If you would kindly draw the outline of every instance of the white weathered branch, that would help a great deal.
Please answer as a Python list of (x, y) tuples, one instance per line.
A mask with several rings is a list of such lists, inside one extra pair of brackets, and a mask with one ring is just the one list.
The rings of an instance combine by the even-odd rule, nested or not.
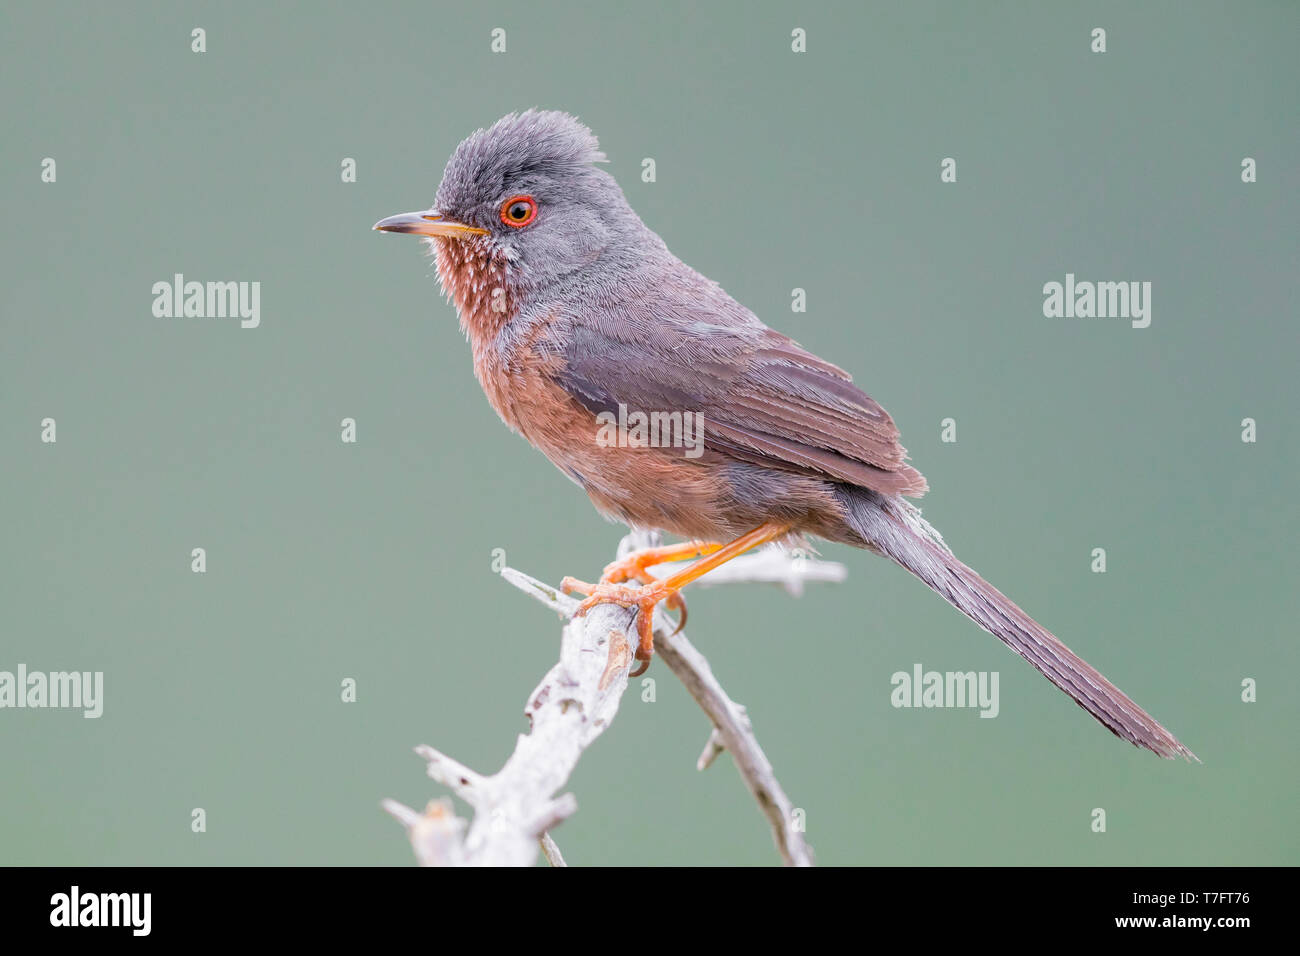
[(682, 634), (656, 634), (656, 652), (677, 676), (713, 722), (714, 727), (696, 766), (700, 770), (706, 769), (724, 749), (730, 751), (738, 771), (772, 828), (774, 841), (784, 863), (789, 866), (812, 866), (813, 854), (796, 822), (795, 808), (776, 779), (773, 768), (759, 745), (744, 707), (731, 700), (714, 676), (706, 659)]
[(552, 867), (566, 867), (567, 865), (558, 846), (549, 833), (543, 833), (538, 841), (543, 854)]
[[(562, 630), (560, 662), (548, 672), (531, 696), (525, 710), (532, 728), (519, 736), (515, 751), (498, 774), (484, 777), (427, 745), (416, 749), (427, 762), (429, 776), (467, 802), (475, 812), (471, 824), (456, 818), (449, 800), (431, 802), (423, 815), (394, 801), (384, 800), (383, 808), (404, 825), (421, 865), (531, 865), (540, 848), (552, 865), (566, 865), (548, 831), (577, 810), (573, 794), (554, 795), (564, 787), (585, 748), (610, 725), (626, 687), (635, 652), (634, 610), (600, 604), (582, 618), (571, 618), (579, 602), (515, 569), (505, 568), (501, 575), (510, 583), (570, 620)], [(725, 749), (731, 751), (735, 765), (771, 826), (778, 850), (786, 865), (811, 865), (812, 853), (795, 822), (795, 809), (783, 791), (757, 741), (745, 709), (727, 696), (705, 659), (682, 634), (673, 635), (663, 614), (655, 613), (656, 649), (715, 725), (696, 767), (703, 770)], [(843, 566), (773, 549), (766, 549), (734, 560), (700, 579), (710, 583), (757, 581), (779, 583), (797, 595), (807, 580), (839, 581), (844, 577)], [(647, 535), (633, 534), (620, 543), (620, 553), (654, 543)]]

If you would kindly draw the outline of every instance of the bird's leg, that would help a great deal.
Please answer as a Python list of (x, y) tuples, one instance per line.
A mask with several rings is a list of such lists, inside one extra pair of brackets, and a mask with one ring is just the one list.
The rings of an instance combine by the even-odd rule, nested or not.
[[(644, 672), (653, 653), (653, 609), (659, 602), (673, 597), (685, 586), (717, 567), (748, 551), (786, 535), (790, 529), (789, 524), (768, 522), (725, 545), (697, 542), (646, 551), (659, 551), (658, 560), (651, 559), (640, 569), (668, 559), (663, 556), (665, 550), (678, 549), (676, 554), (705, 554), (698, 561), (662, 580), (651, 579), (639, 587), (605, 579), (592, 585), (567, 576), (562, 582), (561, 589), (565, 593), (580, 593), (588, 595), (575, 612), (575, 616), (583, 616), (593, 607), (602, 603), (614, 603), (620, 606), (637, 608), (638, 646), (635, 657), (644, 664), (628, 676), (638, 676)], [(623, 573), (624, 581), (628, 576), (622, 562), (614, 562), (605, 571), (606, 577)]]
[[(644, 585), (654, 585), (658, 579), (649, 574), (648, 569), (656, 565), (714, 553), (723, 547), (723, 543), (708, 541), (690, 541), (675, 544), (649, 547), (633, 551), (606, 566), (598, 584), (621, 584), (632, 579)], [(687, 618), (687, 606), (680, 593), (674, 592), (665, 599), (669, 607), (680, 615), (674, 633), (679, 632), (685, 625)], [(567, 576), (561, 586), (565, 593), (575, 592), (590, 596), (597, 587)], [(637, 589), (630, 589), (620, 593), (626, 596)]]
[[(648, 568), (659, 564), (687, 559), (710, 554), (722, 548), (724, 543), (711, 541), (689, 541), (676, 544), (643, 548), (632, 552), (606, 566), (600, 579), (600, 583), (621, 583), (631, 580), (648, 585), (658, 580), (648, 573)], [(687, 606), (680, 593), (674, 593), (667, 598), (667, 606), (678, 613), (679, 617), (674, 633), (680, 632), (687, 622)]]
[(725, 546), (721, 542), (689, 541), (676, 544), (644, 548), (632, 552), (606, 566), (600, 580), (603, 583), (620, 583), (633, 578), (648, 584), (646, 569), (658, 564), (711, 554)]

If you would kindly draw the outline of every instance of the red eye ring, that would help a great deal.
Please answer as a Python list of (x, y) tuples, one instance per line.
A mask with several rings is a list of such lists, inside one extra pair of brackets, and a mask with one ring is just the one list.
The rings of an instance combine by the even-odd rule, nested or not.
[(500, 219), (506, 225), (513, 228), (522, 228), (530, 224), (536, 219), (538, 208), (537, 203), (531, 195), (516, 195), (505, 200), (500, 209)]

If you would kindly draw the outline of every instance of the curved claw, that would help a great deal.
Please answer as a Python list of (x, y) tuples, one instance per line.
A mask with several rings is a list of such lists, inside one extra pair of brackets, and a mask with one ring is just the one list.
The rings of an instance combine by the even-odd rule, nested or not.
[(678, 613), (678, 619), (675, 627), (672, 633), (674, 636), (681, 633), (687, 621), (688, 612), (686, 603), (679, 592), (674, 592), (666, 601), (667, 606)]
[[(561, 590), (567, 594), (581, 594), (585, 597), (574, 613), (574, 617), (583, 617), (591, 608), (603, 603), (612, 603), (625, 607), (638, 608), (637, 627), (639, 643), (634, 657), (643, 663), (634, 670), (629, 672), (629, 677), (636, 677), (646, 672), (654, 652), (653, 637), (653, 615), (655, 606), (662, 600), (679, 616), (672, 634), (677, 635), (684, 628), (688, 614), (685, 600), (677, 590), (670, 590), (645, 570), (645, 562), (650, 557), (661, 557), (642, 553), (618, 560), (606, 567), (599, 582), (592, 584), (566, 576), (561, 583)], [(642, 582), (640, 586), (624, 583), (631, 580)], [(689, 547), (699, 550), (703, 547), (697, 544)]]

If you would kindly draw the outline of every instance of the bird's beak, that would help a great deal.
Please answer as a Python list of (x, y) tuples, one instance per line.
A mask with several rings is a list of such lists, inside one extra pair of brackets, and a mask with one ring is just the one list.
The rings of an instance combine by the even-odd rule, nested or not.
[(466, 238), (472, 235), (486, 235), (488, 230), (463, 224), (446, 218), (431, 210), (420, 212), (413, 212), (390, 216), (374, 224), (374, 230), (425, 236), (438, 236), (452, 238)]

